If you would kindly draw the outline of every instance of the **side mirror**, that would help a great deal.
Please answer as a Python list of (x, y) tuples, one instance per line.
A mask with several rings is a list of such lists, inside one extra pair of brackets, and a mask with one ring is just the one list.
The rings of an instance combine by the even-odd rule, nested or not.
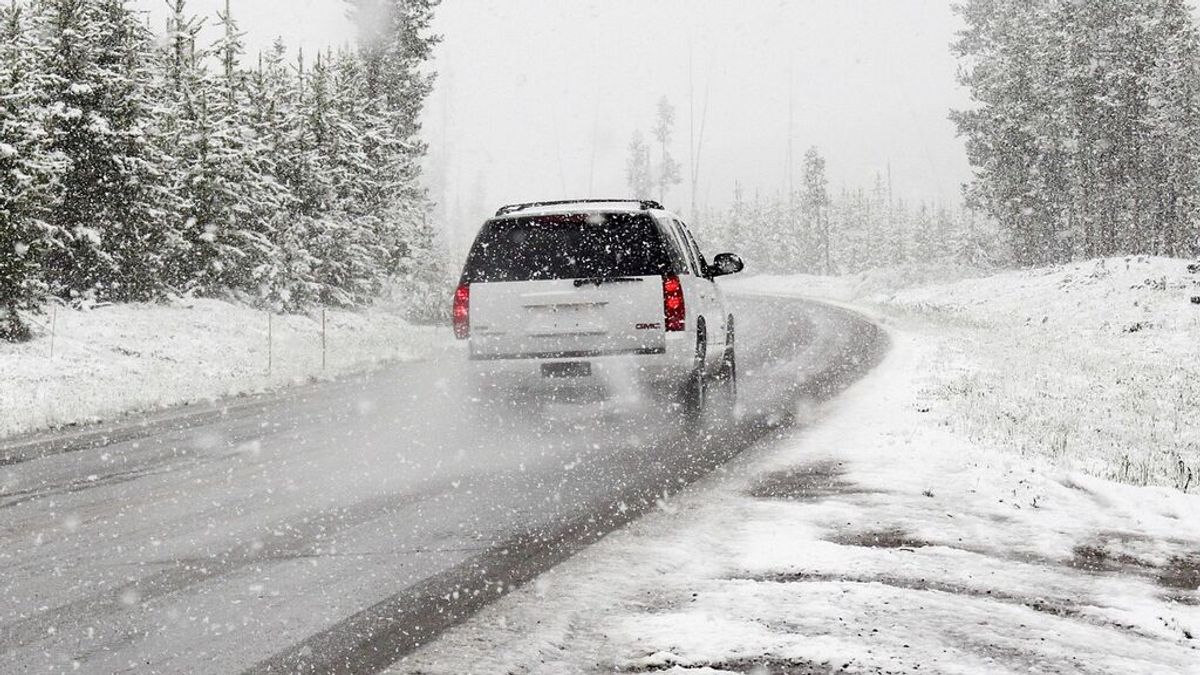
[(725, 276), (735, 274), (741, 272), (744, 268), (744, 264), (740, 257), (732, 253), (722, 253), (715, 256), (712, 265), (710, 265), (710, 271), (713, 277)]

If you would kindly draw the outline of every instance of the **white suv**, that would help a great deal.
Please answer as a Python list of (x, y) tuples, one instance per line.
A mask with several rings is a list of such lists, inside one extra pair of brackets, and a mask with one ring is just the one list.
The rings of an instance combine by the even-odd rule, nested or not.
[(714, 279), (743, 270), (742, 261), (732, 253), (721, 254), (708, 264), (681, 219), (654, 202), (630, 200), (584, 200), (507, 205), (483, 226), (470, 251), (454, 298), (453, 317), (456, 337), (467, 342), (472, 369), (483, 385), (536, 390), (599, 385), (611, 391), (633, 386), (671, 392), (690, 414), (699, 414), (705, 408), (711, 381), (721, 382), (732, 399), (736, 392), (735, 319)]

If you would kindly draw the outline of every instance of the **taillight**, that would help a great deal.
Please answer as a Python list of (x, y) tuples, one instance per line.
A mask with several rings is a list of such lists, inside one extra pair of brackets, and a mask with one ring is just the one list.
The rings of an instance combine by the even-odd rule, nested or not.
[(685, 304), (682, 285), (677, 276), (671, 275), (663, 278), (663, 296), (665, 325), (667, 331), (685, 331)]
[(453, 325), (456, 338), (461, 339), (468, 339), (470, 334), (469, 303), (470, 292), (468, 284), (463, 283), (456, 290), (454, 295), (453, 314)]

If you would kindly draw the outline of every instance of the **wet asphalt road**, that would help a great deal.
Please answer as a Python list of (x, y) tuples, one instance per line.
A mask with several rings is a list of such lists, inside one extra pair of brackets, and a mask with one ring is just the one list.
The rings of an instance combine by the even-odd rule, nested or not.
[(742, 414), (735, 421), (713, 420), (700, 432), (680, 425), (677, 413), (650, 402), (598, 405), (553, 404), (536, 410), (481, 406), (464, 395), (458, 374), (461, 355), (449, 346), (435, 359), (334, 383), (304, 387), (282, 395), (154, 416), (97, 432), (48, 436), (0, 446), (0, 672), (370, 672), (381, 670), (438, 633), (630, 520), (659, 500), (785, 425), (800, 398), (828, 398), (871, 368), (887, 346), (881, 331), (850, 312), (796, 300), (736, 297)]

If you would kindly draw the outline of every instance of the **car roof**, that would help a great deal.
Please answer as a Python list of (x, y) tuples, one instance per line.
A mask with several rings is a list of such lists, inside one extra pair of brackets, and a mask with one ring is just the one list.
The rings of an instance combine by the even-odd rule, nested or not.
[(587, 214), (626, 214), (645, 213), (674, 217), (674, 214), (662, 209), (645, 209), (635, 203), (612, 201), (614, 202), (584, 202), (530, 206), (495, 217), (491, 220), (502, 220), (528, 217), (533, 216)]

